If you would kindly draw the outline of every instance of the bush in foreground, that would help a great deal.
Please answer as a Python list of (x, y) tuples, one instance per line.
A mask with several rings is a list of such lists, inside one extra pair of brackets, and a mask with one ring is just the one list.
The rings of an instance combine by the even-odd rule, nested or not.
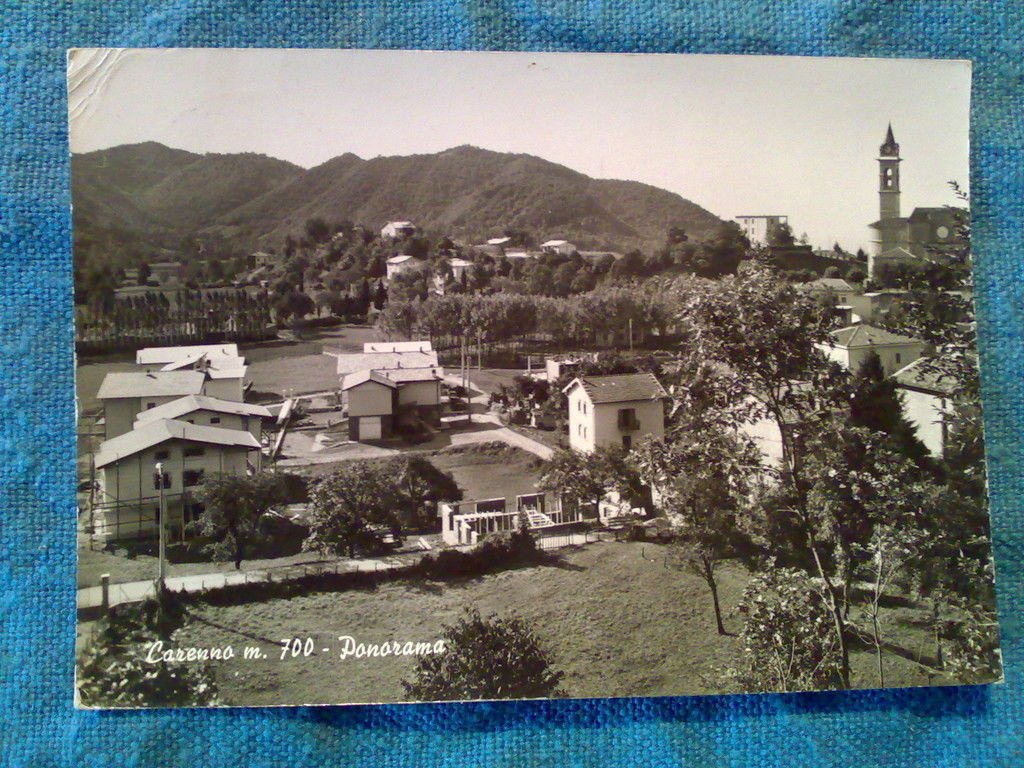
[(557, 688), (565, 673), (553, 670), (550, 656), (541, 646), (532, 628), (521, 618), (489, 616), (485, 620), (477, 610), (470, 610), (454, 625), (446, 627), (443, 634), (445, 653), (421, 657), (414, 670), (412, 680), (402, 680), (407, 699), (422, 701), (530, 698), (553, 697), (563, 695)]

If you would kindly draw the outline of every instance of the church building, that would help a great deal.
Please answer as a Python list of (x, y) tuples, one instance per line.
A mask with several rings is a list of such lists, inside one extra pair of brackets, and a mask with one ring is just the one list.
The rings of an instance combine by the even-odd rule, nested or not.
[(908, 218), (901, 216), (900, 165), (902, 158), (890, 123), (877, 160), (879, 167), (879, 220), (869, 225), (874, 231), (873, 247), (868, 260), (869, 275), (877, 280), (887, 267), (908, 264), (921, 264), (936, 257), (936, 252), (957, 242), (956, 221), (954, 213), (946, 207), (916, 207)]

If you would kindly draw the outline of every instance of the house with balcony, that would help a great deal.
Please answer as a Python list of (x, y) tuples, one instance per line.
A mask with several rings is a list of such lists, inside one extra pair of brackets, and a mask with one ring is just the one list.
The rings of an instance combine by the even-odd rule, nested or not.
[[(94, 536), (101, 539), (126, 539), (153, 535), (158, 530), (161, 489), (163, 491), (168, 529), (172, 537), (183, 537), (185, 525), (197, 519), (204, 512), (196, 494), (205, 477), (220, 474), (242, 475), (260, 471), (261, 447), (259, 440), (248, 430), (194, 424), (178, 419), (154, 419), (141, 423), (138, 427), (103, 442), (94, 456), (96, 495), (90, 512)], [(155, 470), (159, 462), (163, 474)]]
[(569, 407), (569, 445), (574, 450), (589, 453), (600, 447), (630, 449), (646, 436), (660, 437), (664, 435), (665, 417), (664, 402), (669, 395), (651, 372), (608, 376), (577, 377), (562, 391), (567, 395)]

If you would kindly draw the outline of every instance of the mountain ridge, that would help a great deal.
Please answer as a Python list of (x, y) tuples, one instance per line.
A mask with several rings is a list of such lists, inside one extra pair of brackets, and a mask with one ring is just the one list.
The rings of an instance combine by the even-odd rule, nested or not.
[(347, 220), (376, 228), (393, 219), (410, 219), (425, 231), (473, 243), (511, 229), (525, 229), (540, 238), (558, 237), (575, 241), (582, 249), (649, 250), (662, 246), (669, 227), (682, 226), (694, 240), (712, 237), (722, 222), (718, 217), (678, 194), (633, 180), (592, 178), (570, 168), (530, 154), (500, 152), (464, 144), (434, 153), (382, 156), (366, 159), (348, 151), (309, 169), (257, 153), (194, 153), (150, 141), (73, 155), (72, 176), (76, 246), (95, 250), (97, 243), (114, 243), (120, 252), (167, 252), (188, 237), (227, 239), (246, 249), (279, 247), (287, 235), (301, 236), (306, 219), (320, 217), (332, 223)]

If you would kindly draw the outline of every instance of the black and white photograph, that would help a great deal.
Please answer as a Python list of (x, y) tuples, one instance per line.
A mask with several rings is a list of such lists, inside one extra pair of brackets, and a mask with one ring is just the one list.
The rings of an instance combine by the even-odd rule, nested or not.
[(969, 158), (971, 66), (968, 61), (747, 56), (230, 49), (75, 49), (68, 52), (78, 450), (76, 705), (83, 708), (266, 706), (757, 693), (986, 684), (1002, 682), (972, 278)]

